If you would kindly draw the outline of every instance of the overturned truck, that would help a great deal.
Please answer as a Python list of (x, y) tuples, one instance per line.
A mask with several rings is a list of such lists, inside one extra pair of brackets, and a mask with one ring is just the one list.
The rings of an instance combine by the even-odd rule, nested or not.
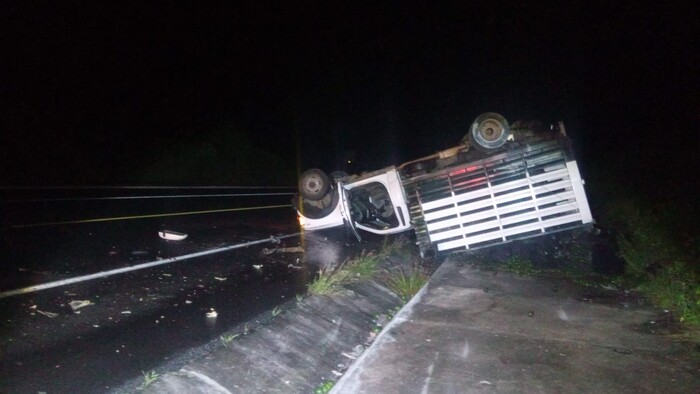
[(543, 131), (522, 122), (510, 126), (504, 117), (495, 113), (485, 113), (476, 118), (467, 134), (457, 146), (407, 163), (357, 175), (334, 172), (329, 175), (318, 169), (306, 170), (299, 179), (299, 191), (292, 200), (303, 230), (311, 231), (347, 225), (359, 240), (360, 230), (377, 234), (392, 234), (414, 229), (421, 256), (426, 257), (447, 253), (470, 250), (592, 224), (592, 219), (579, 170), (562, 122)]

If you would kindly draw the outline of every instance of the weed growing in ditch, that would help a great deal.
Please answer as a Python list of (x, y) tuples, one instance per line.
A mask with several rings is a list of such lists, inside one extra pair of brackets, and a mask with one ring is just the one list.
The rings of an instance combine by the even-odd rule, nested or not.
[(274, 308), (271, 313), (272, 313), (272, 316), (275, 317), (282, 313), (283, 311), (283, 309), (279, 306), (278, 306)]
[(384, 313), (375, 315), (372, 321), (373, 323), (373, 328), (371, 329), (371, 333), (377, 334), (383, 330), (384, 326), (393, 319), (396, 314), (401, 308), (401, 306), (394, 307), (396, 308), (391, 309)]
[[(352, 260), (347, 261), (335, 268), (320, 268), (318, 277), (307, 286), (310, 295), (333, 295), (339, 293), (344, 285), (351, 283), (355, 281), (372, 279), (380, 272), (379, 268), (381, 261), (397, 250), (403, 247), (406, 242), (404, 238), (397, 238), (389, 246), (385, 245), (380, 253), (363, 251), (361, 255)], [(402, 270), (388, 274), (385, 279), (389, 286), (405, 301), (411, 298), (428, 280), (428, 275), (418, 265), (414, 265), (407, 273)]]
[(238, 337), (239, 337), (239, 334), (232, 334), (228, 333), (230, 334), (224, 334), (220, 336), (220, 338), (224, 347), (228, 347), (229, 344)]
[(403, 268), (393, 272), (390, 272), (386, 278), (386, 282), (389, 288), (397, 294), (402, 301), (406, 302), (412, 298), (427, 282), (429, 278), (422, 268), (417, 265), (413, 265), (406, 273)]
[(373, 278), (378, 273), (379, 269), (378, 269), (382, 256), (372, 252), (367, 252), (363, 250), (360, 256), (348, 262), (344, 268), (349, 272), (351, 280), (365, 280)]
[(361, 255), (352, 260), (346, 261), (335, 268), (326, 267), (319, 270), (319, 274), (317, 278), (307, 286), (309, 294), (314, 295), (333, 295), (339, 293), (342, 289), (342, 285), (348, 284), (354, 281), (372, 279), (379, 271), (379, 266), (382, 256), (373, 252), (362, 251)]
[(329, 392), (330, 392), (334, 385), (334, 381), (325, 381), (320, 384), (314, 389), (314, 394), (325, 394)]
[(533, 275), (539, 273), (539, 272), (530, 260), (523, 258), (519, 256), (513, 256), (506, 260), (503, 266), (504, 270), (515, 273), (519, 275)]
[(319, 269), (319, 276), (307, 286), (309, 294), (314, 295), (331, 295), (338, 294), (341, 290), (341, 286), (344, 284), (349, 283), (350, 279), (350, 274), (348, 270), (343, 269), (342, 266), (337, 269), (333, 269), (328, 267)]
[(144, 376), (144, 380), (140, 388), (144, 389), (148, 387), (156, 381), (158, 380), (159, 376), (159, 374), (152, 370), (148, 372), (142, 372), (143, 376)]

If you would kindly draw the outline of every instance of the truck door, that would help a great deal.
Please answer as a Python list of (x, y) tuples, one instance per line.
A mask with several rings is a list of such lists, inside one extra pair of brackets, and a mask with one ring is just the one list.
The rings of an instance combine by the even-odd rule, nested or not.
[(340, 181), (337, 185), (341, 200), (340, 203), (341, 213), (346, 224), (351, 230), (354, 235), (358, 241), (361, 241), (361, 237), (357, 231), (352, 215), (350, 197), (350, 192), (344, 188)]

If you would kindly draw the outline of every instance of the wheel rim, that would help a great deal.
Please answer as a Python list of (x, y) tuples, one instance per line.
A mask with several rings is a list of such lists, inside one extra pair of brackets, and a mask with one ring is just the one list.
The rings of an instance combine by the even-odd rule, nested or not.
[(478, 125), (478, 131), (480, 135), (484, 140), (489, 141), (495, 141), (499, 139), (502, 135), (504, 131), (503, 125), (498, 121), (494, 119), (489, 119)]
[(468, 136), (472, 146), (476, 145), (477, 149), (487, 152), (499, 148), (505, 144), (510, 133), (510, 129), (507, 120), (499, 114), (495, 113), (484, 113), (475, 120), (472, 125)]
[(308, 192), (316, 194), (321, 192), (322, 188), (323, 181), (322, 180), (319, 176), (315, 175), (310, 175), (305, 181), (304, 187)]

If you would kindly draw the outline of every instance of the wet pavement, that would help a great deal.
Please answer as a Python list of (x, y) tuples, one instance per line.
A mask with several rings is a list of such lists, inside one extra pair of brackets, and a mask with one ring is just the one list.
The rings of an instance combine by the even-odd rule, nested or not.
[[(1, 299), (0, 392), (25, 393), (45, 392), (50, 393), (107, 392), (141, 376), (141, 372), (181, 364), (200, 354), (205, 354), (222, 333), (286, 302), (303, 292), (320, 259), (332, 252), (332, 247), (316, 254), (284, 253), (268, 253), (273, 248), (298, 246), (302, 240), (297, 237), (283, 240), (281, 244), (266, 244), (183, 261), (72, 285)], [(292, 209), (263, 212), (238, 213), (63, 226), (3, 231), (1, 291), (147, 262), (299, 231)], [(188, 238), (182, 241), (166, 241), (158, 237), (157, 230), (167, 228), (188, 233)], [(69, 304), (76, 301), (90, 301), (75, 311)], [(217, 312), (216, 318), (206, 317), (212, 309)]]

